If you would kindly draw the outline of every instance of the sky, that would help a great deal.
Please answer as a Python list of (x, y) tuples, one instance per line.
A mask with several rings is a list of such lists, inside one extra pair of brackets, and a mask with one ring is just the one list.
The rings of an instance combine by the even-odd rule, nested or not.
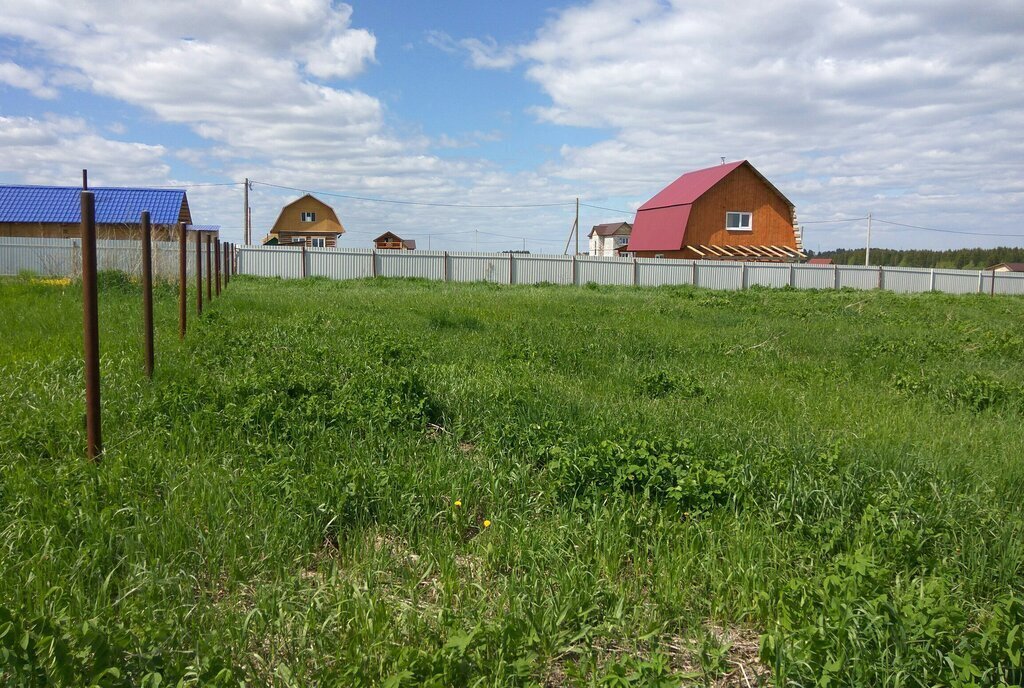
[(1024, 245), (1024, 7), (1021, 0), (901, 0), (732, 0), (595, 0), (587, 2), (468, 0), (379, 0), (346, 4), (327, 0), (106, 2), (95, 0), (0, 0), (0, 183), (77, 185), (87, 167), (91, 185), (186, 187), (195, 223), (222, 225), (225, 240), (242, 240), (244, 178), (252, 179), (253, 238), (265, 236), (283, 205), (309, 190), (334, 207), (347, 231), (339, 245), (363, 247), (386, 229), (433, 249), (564, 251), (580, 198), (581, 249), (592, 224), (632, 219), (637, 207), (684, 172), (746, 158), (795, 204), (809, 250), (864, 246), (868, 213), (872, 215), (872, 246), (908, 249)]

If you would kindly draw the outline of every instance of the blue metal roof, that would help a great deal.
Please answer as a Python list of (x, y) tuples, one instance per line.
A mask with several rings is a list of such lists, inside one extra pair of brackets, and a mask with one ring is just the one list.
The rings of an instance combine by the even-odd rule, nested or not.
[[(154, 189), (111, 187), (89, 188), (95, 195), (96, 223), (103, 224), (139, 223), (141, 210), (149, 210), (152, 224), (174, 224), (178, 222), (185, 197), (185, 190), (175, 189)], [(69, 187), (10, 185), (0, 185), (0, 222), (80, 223), (80, 188)]]

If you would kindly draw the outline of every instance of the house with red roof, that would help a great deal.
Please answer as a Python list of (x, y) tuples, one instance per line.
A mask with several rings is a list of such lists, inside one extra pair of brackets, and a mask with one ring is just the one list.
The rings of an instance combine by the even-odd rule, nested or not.
[(656, 257), (690, 259), (775, 262), (794, 262), (805, 258), (793, 203), (747, 161), (743, 160), (685, 173), (637, 209), (627, 250), (637, 257)]

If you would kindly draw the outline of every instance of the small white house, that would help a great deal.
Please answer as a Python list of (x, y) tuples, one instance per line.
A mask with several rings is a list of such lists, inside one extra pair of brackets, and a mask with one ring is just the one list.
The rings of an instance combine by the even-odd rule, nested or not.
[(630, 223), (621, 222), (617, 223), (601, 224), (593, 227), (589, 235), (589, 255), (593, 256), (614, 257), (619, 255), (616, 250), (628, 244), (632, 228)]

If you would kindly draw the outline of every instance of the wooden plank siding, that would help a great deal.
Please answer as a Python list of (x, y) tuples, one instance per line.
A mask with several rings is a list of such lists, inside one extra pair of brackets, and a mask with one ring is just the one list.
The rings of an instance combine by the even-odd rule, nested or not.
[[(307, 193), (298, 199), (284, 206), (265, 241), (276, 238), (280, 246), (301, 246), (302, 242), (292, 240), (298, 237), (303, 238), (306, 246), (312, 247), (312, 238), (324, 238), (326, 247), (336, 247), (338, 236), (346, 232), (332, 207)], [(302, 221), (303, 213), (313, 213), (315, 219), (311, 221)]]
[[(52, 238), (69, 239), (80, 239), (81, 223), (0, 223), (0, 237)], [(125, 224), (96, 224), (97, 240), (136, 240), (141, 238), (141, 226), (137, 223)], [(152, 240), (157, 241), (169, 241), (176, 240), (178, 236), (177, 225), (152, 225)], [(193, 231), (189, 230), (188, 237), (193, 236)], [(215, 231), (212, 236), (217, 237), (219, 233)]]
[[(793, 208), (778, 193), (747, 165), (742, 165), (700, 196), (692, 205), (683, 242), (685, 246), (784, 246), (797, 249), (793, 220)], [(639, 257), (662, 256), (668, 258), (741, 260), (710, 255), (702, 256), (687, 248), (681, 250), (651, 251), (638, 251), (634, 254)], [(748, 212), (752, 214), (750, 231), (726, 230), (726, 212)]]

